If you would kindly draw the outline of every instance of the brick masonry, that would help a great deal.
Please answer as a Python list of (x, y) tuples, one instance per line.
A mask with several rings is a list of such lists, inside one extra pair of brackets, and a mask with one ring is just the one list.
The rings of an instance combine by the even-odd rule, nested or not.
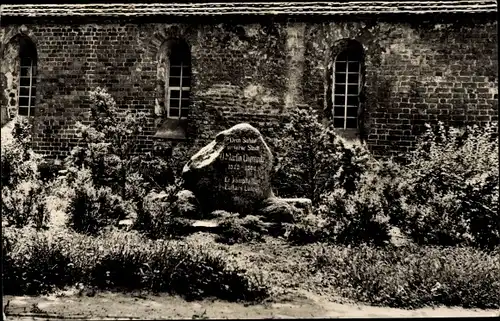
[[(495, 17), (477, 15), (451, 19), (446, 16), (434, 15), (430, 18), (421, 16), (418, 20), (389, 18), (287, 19), (225, 19), (171, 21), (136, 21), (115, 18), (91, 21), (75, 19), (66, 20), (9, 21), (0, 28), (2, 40), (2, 55), (7, 56), (13, 45), (11, 40), (22, 31), (34, 41), (38, 52), (37, 116), (33, 119), (35, 135), (33, 143), (35, 150), (51, 156), (64, 156), (78, 141), (74, 129), (75, 121), (88, 118), (88, 91), (97, 86), (106, 87), (121, 108), (148, 112), (148, 125), (137, 146), (141, 152), (152, 150), (156, 143), (195, 149), (214, 137), (216, 132), (242, 121), (250, 122), (266, 135), (278, 135), (288, 112), (302, 103), (312, 106), (328, 118), (330, 106), (329, 91), (334, 56), (347, 38), (358, 41), (365, 50), (362, 126), (359, 135), (376, 155), (392, 155), (410, 150), (424, 123), (440, 121), (457, 126), (498, 121), (498, 70), (497, 25)], [(182, 38), (190, 45), (192, 56), (192, 99), (187, 131), (187, 140), (182, 142), (164, 142), (154, 137), (162, 118), (155, 114), (155, 107), (162, 98), (158, 67), (163, 43), (172, 38)], [(1, 91), (2, 109), (10, 103), (14, 77), (2, 56)]]

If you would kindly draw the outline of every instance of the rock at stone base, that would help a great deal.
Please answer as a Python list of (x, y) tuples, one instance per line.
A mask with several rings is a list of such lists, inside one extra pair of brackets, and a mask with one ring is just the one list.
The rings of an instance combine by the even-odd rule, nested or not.
[(184, 188), (193, 192), (198, 200), (203, 211), (209, 213), (215, 210), (222, 210), (246, 214), (252, 214), (262, 200), (273, 196), (270, 178), (273, 166), (273, 156), (259, 131), (249, 124), (243, 123), (219, 133), (214, 140), (195, 154), (185, 166), (183, 170)]
[(312, 214), (312, 203), (311, 199), (305, 198), (282, 198), (281, 200), (301, 210), (304, 216), (306, 216)]
[(297, 222), (301, 219), (312, 213), (312, 203), (310, 199), (304, 198), (284, 198), (272, 197), (263, 201), (259, 210), (259, 214), (264, 217), (267, 221), (271, 221), (277, 223), (292, 223)]

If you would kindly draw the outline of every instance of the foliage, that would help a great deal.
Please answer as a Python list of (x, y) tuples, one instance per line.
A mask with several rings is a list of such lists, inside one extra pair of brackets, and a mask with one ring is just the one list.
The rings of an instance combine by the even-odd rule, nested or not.
[(341, 244), (351, 244), (368, 243), (381, 245), (390, 240), (389, 227), (389, 218), (386, 214), (390, 206), (387, 202), (383, 195), (383, 190), (385, 186), (385, 180), (381, 178), (378, 172), (364, 173), (356, 184), (356, 188), (349, 193), (347, 189), (339, 188), (335, 189), (331, 192), (324, 195), (319, 211), (320, 215), (326, 218), (328, 222), (326, 227), (329, 240)]
[(498, 309), (500, 305), (500, 256), (498, 251), (489, 254), (472, 248), (415, 246), (392, 248), (388, 247), (384, 248), (367, 246), (353, 247), (339, 247), (325, 246), (316, 251), (312, 266), (317, 276), (323, 280), (323, 284), (333, 286), (347, 297), (374, 305), (403, 308), (420, 308), (426, 306), (461, 306), (465, 308), (487, 308)]
[(177, 216), (182, 217), (193, 219), (202, 219), (202, 212), (199, 204), (193, 192), (186, 190), (182, 190), (176, 194), (177, 198), (175, 201), (174, 207)]
[(349, 192), (355, 189), (356, 183), (364, 172), (370, 169), (373, 159), (365, 145), (359, 142), (348, 142), (337, 134), (331, 123), (324, 124), (320, 121), (316, 111), (311, 108), (299, 108), (290, 114), (290, 120), (286, 125), (285, 134), (272, 142), (275, 147), (279, 162), (277, 172), (273, 179), (273, 183), (281, 194), (292, 197), (308, 197), (313, 201), (313, 205), (317, 205), (321, 199), (321, 195), (333, 188), (341, 187)]
[(46, 227), (49, 220), (49, 215), (47, 207), (47, 195), (43, 183), (38, 180), (32, 179), (30, 180), (23, 180), (19, 182), (13, 187), (4, 186), (2, 189), (2, 216), (3, 218), (9, 226), (21, 227), (30, 225), (39, 228)]
[(264, 299), (268, 294), (268, 289), (260, 275), (248, 273), (235, 262), (228, 260), (213, 248), (180, 241), (153, 241), (134, 233), (112, 231), (93, 237), (62, 230), (41, 233), (28, 229), (6, 229), (2, 242), (3, 283), (5, 294), (18, 295), (44, 293), (53, 289), (76, 284), (106, 289), (166, 291), (172, 294), (178, 294), (190, 299), (200, 299), (204, 297), (214, 297), (232, 301), (241, 300), (252, 301)]
[(135, 224), (135, 229), (142, 231), (150, 237), (155, 239), (160, 238), (170, 238), (183, 235), (188, 232), (191, 226), (190, 221), (181, 216), (177, 215), (179, 212), (177, 208), (177, 202), (179, 189), (177, 185), (171, 185), (161, 192), (152, 191), (145, 196), (144, 198), (142, 211), (139, 210)]
[(398, 226), (418, 243), (423, 244), (458, 245), (472, 245), (484, 248), (490, 248), (500, 243), (500, 216), (498, 210), (499, 185), (498, 146), (495, 124), (482, 128), (475, 126), (462, 129), (448, 128), (441, 124), (433, 130), (430, 126), (418, 143), (415, 152), (411, 154), (406, 165), (391, 164), (393, 170), (396, 174), (386, 189), (385, 194), (391, 205), (390, 212), (392, 223)]
[[(67, 185), (76, 191), (68, 197), (73, 197), (70, 202), (69, 211), (72, 226), (77, 230), (95, 233), (107, 224), (117, 224), (121, 218), (136, 218), (135, 226), (143, 230), (147, 226), (156, 229), (149, 234), (158, 235), (160, 225), (159, 220), (160, 216), (151, 213), (161, 211), (161, 206), (157, 209), (152, 209), (153, 203), (144, 204), (146, 195), (156, 190), (171, 190), (176, 184), (171, 166), (164, 160), (149, 153), (143, 154), (137, 154), (137, 140), (146, 123), (146, 116), (128, 111), (120, 111), (111, 95), (104, 89), (98, 87), (90, 93), (90, 123), (86, 125), (77, 122), (77, 130), (81, 138), (79, 146), (75, 147), (65, 161)], [(88, 171), (90, 175), (90, 180), (83, 176), (83, 171)], [(80, 205), (91, 200), (98, 203)]]
[(230, 215), (220, 219), (219, 226), (219, 232), (216, 238), (217, 242), (228, 244), (245, 243), (255, 241), (259, 242), (263, 241), (263, 235), (265, 232), (265, 228), (257, 217), (253, 216), (248, 216), (244, 218), (240, 218), (234, 215)]
[(137, 145), (137, 140), (145, 124), (145, 115), (128, 112), (120, 112), (112, 96), (104, 89), (98, 87), (90, 93), (90, 125), (85, 125), (80, 122), (76, 124), (77, 132), (81, 139), (79, 146), (75, 147), (65, 161), (66, 169), (76, 168), (77, 169), (86, 168), (90, 169), (94, 183), (98, 186), (107, 186), (123, 197), (125, 193), (127, 175), (137, 170), (132, 169), (133, 157)]
[(284, 226), (284, 232), (283, 236), (287, 239), (287, 241), (295, 245), (301, 245), (325, 241), (329, 235), (327, 227), (326, 220), (317, 215), (308, 215), (297, 222), (293, 224), (288, 224)]
[(112, 192), (111, 188), (104, 186), (98, 187), (93, 184), (90, 170), (83, 169), (78, 171), (76, 179), (73, 183), (74, 189), (72, 196), (69, 200), (68, 209), (69, 217), (68, 224), (76, 231), (88, 234), (96, 234), (103, 228), (109, 225), (115, 225), (130, 214), (131, 208), (131, 204)]
[(1, 155), (1, 187), (14, 187), (21, 181), (29, 179), (39, 179), (38, 165), (41, 161), (41, 157), (33, 152), (30, 145), (31, 139), (31, 124), (23, 118), (16, 119), (12, 133), (13, 139), (6, 142), (2, 142)]
[(12, 139), (6, 142), (2, 142), (1, 155), (1, 159), (2, 217), (8, 225), (12, 225), (18, 227), (29, 225), (39, 228), (46, 227), (49, 219), (47, 208), (47, 180), (42, 180), (39, 170), (42, 160), (41, 156), (34, 153), (31, 148), (31, 125), (27, 119), (21, 118), (16, 118), (12, 132)]

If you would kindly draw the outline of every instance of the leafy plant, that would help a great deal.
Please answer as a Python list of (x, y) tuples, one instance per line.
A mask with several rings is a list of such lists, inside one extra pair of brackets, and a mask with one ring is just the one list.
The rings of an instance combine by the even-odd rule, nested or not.
[(498, 163), (498, 145), (495, 124), (482, 128), (475, 126), (462, 129), (448, 128), (441, 123), (435, 128), (428, 127), (427, 131), (419, 141), (415, 151), (410, 155), (406, 165), (392, 164), (396, 174), (384, 193), (391, 205), (390, 211), (391, 221), (420, 244), (461, 245), (472, 245), (484, 248), (491, 248), (500, 243), (500, 218), (498, 211), (499, 168)]
[(331, 123), (322, 123), (314, 109), (310, 108), (299, 108), (290, 114), (290, 120), (286, 125), (285, 133), (281, 137), (271, 140), (279, 160), (276, 174), (272, 182), (277, 188), (278, 192), (285, 196), (291, 196), (308, 197), (313, 201), (313, 205), (318, 205), (324, 193), (334, 188), (343, 188), (350, 192), (355, 189), (356, 183), (364, 172), (370, 169), (374, 160), (370, 153), (364, 144), (359, 142), (348, 142), (337, 134)]
[(131, 204), (112, 192), (111, 188), (107, 187), (96, 187), (93, 183), (90, 170), (81, 169), (77, 174), (76, 180), (74, 182), (74, 193), (70, 199), (67, 210), (69, 215), (69, 222), (70, 227), (79, 232), (91, 234), (96, 234), (103, 228), (109, 225), (117, 225), (118, 222), (130, 215), (131, 208)]

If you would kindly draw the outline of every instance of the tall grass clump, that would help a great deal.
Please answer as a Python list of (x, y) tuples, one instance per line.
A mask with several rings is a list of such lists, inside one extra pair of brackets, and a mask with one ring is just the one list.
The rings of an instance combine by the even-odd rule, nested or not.
[(135, 233), (112, 230), (96, 236), (89, 236), (65, 230), (54, 232), (38, 232), (26, 229), (6, 229), (2, 239), (3, 261), (3, 278), (5, 294), (17, 295), (46, 293), (56, 289), (81, 283), (85, 286), (111, 290), (136, 290), (141, 289), (181, 295), (188, 299), (200, 299), (204, 297), (213, 297), (233, 301), (239, 300), (252, 301), (262, 300), (268, 296), (268, 289), (260, 275), (250, 273), (208, 245), (202, 246), (180, 241), (150, 240)]
[(492, 249), (500, 243), (500, 215), (498, 211), (499, 179), (498, 140), (496, 133), (496, 125), (492, 124), (482, 128), (475, 126), (459, 129), (447, 127), (440, 123), (436, 128), (429, 127), (418, 143), (415, 150), (409, 157), (407, 164), (403, 165), (393, 164), (394, 175), (385, 192), (388, 202), (392, 205), (389, 209), (392, 224), (397, 226), (419, 244), (453, 245), (470, 245), (485, 249)]
[(469, 247), (442, 247), (422, 246), (390, 247), (382, 248), (363, 245), (358, 247), (342, 247), (326, 246), (316, 252), (313, 267), (323, 280), (336, 288), (345, 296), (363, 302), (375, 305), (402, 308), (419, 308), (427, 306), (458, 306), (466, 308), (500, 309), (500, 255), (498, 251), (489, 253)]

